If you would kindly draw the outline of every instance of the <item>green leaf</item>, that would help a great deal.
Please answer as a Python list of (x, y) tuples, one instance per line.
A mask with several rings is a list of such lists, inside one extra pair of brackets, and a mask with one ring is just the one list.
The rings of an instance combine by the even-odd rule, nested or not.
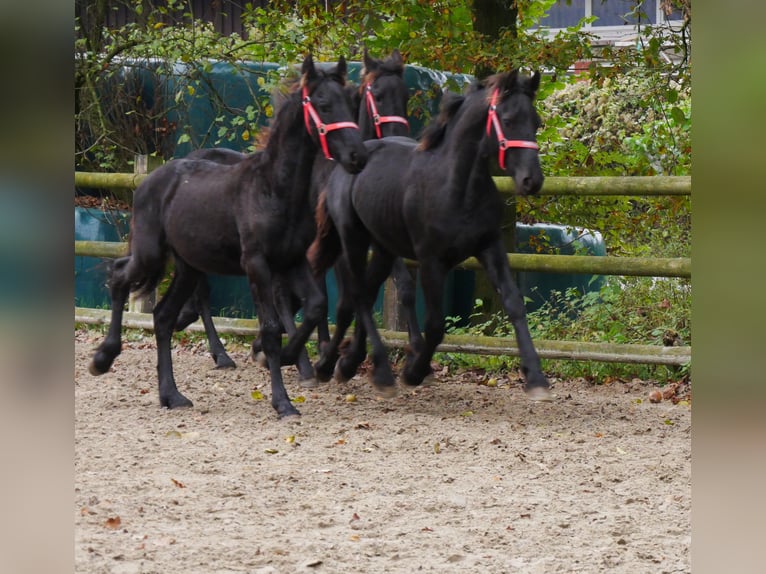
[(683, 124), (686, 120), (686, 116), (682, 109), (676, 106), (674, 106), (670, 111), (672, 119), (678, 124)]

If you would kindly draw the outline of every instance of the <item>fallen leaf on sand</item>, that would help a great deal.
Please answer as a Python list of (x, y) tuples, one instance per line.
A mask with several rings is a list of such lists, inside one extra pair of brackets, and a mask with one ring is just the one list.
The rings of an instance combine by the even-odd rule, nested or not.
[(121, 525), (121, 520), (119, 516), (115, 516), (107, 519), (104, 524), (105, 527), (111, 529), (118, 529)]

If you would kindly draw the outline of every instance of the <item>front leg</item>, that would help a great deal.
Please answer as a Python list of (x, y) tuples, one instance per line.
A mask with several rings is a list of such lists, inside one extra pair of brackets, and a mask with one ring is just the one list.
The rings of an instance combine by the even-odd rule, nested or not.
[(525, 390), (532, 400), (548, 401), (552, 400), (549, 388), (549, 383), (542, 371), (539, 357), (534, 347), (527, 323), (525, 306), (520, 291), (513, 280), (505, 249), (499, 238), (483, 251), (478, 254), (478, 259), (484, 268), (491, 283), (500, 294), (503, 306), (513, 325), (520, 354), (521, 362), (521, 370), (525, 380)]
[(281, 370), (281, 327), (273, 296), (273, 284), (272, 273), (267, 261), (263, 254), (258, 252), (248, 254), (243, 249), (242, 266), (246, 272), (254, 301), (258, 310), (262, 346), (269, 366), (272, 396), (271, 403), (280, 418), (301, 415), (291, 402), (284, 385)]

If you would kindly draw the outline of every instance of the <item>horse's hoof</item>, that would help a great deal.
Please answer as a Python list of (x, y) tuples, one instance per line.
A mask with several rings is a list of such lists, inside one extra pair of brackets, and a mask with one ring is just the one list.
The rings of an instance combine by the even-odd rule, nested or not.
[(436, 383), (436, 378), (432, 371), (431, 373), (427, 374), (424, 378), (421, 384), (421, 386), (430, 386)]
[(300, 420), (301, 413), (290, 403), (287, 407), (281, 408), (277, 408), (278, 417), (280, 421), (295, 421)]
[(99, 376), (105, 373), (109, 369), (103, 370), (102, 370), (96, 365), (95, 361), (91, 361), (88, 368), (90, 374), (94, 376)]
[(398, 394), (398, 389), (395, 384), (387, 385), (382, 385), (373, 383), (373, 388), (374, 386), (376, 396), (385, 399), (395, 398)]
[(345, 383), (350, 380), (351, 377), (347, 377), (343, 372), (341, 368), (340, 361), (336, 365), (333, 374), (333, 376), (338, 383)]
[(218, 357), (214, 359), (216, 364), (216, 369), (236, 369), (236, 364), (228, 355), (224, 355)]
[(399, 381), (403, 386), (408, 387), (416, 387), (420, 385), (420, 383), (409, 380), (404, 374), (400, 374), (398, 378)]
[(315, 369), (316, 375), (317, 380), (320, 382), (327, 382), (331, 380), (332, 378), (332, 374), (329, 374), (319, 369)]
[(553, 397), (549, 389), (545, 387), (532, 387), (526, 391), (527, 397), (531, 400), (537, 402), (553, 402)]
[(309, 378), (301, 379), (298, 384), (303, 388), (309, 389), (319, 387), (319, 380), (315, 377), (311, 377)]
[(253, 358), (257, 365), (267, 369), (269, 368), (268, 361), (266, 354), (260, 351), (255, 354)]
[(188, 408), (194, 407), (192, 401), (187, 398), (180, 393), (177, 393), (171, 397), (163, 399), (162, 397), (160, 400), (161, 406), (169, 409)]
[(288, 425), (293, 424), (300, 424), (301, 420), (301, 416), (300, 413), (295, 413), (291, 414), (287, 414), (279, 417), (279, 421)]

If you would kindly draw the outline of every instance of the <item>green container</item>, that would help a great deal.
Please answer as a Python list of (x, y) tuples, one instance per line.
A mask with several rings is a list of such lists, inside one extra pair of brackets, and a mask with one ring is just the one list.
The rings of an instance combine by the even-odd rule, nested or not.
[[(606, 249), (601, 232), (555, 224), (539, 223), (531, 225), (516, 223), (516, 253), (538, 253), (568, 255), (583, 255), (606, 256)], [(582, 293), (600, 290), (605, 280), (604, 276), (572, 273), (548, 273), (526, 271), (517, 273), (518, 285), (523, 295), (528, 298), (526, 306), (528, 311), (536, 310), (550, 300), (553, 291), (564, 293), (570, 288), (576, 288)]]
[[(75, 305), (80, 307), (95, 308), (105, 308), (111, 306), (111, 300), (107, 286), (108, 270), (111, 260), (94, 257), (80, 256), (75, 256)], [(98, 241), (108, 241), (112, 242), (125, 240), (129, 229), (129, 214), (121, 211), (105, 211), (98, 209), (75, 207), (75, 240)]]

